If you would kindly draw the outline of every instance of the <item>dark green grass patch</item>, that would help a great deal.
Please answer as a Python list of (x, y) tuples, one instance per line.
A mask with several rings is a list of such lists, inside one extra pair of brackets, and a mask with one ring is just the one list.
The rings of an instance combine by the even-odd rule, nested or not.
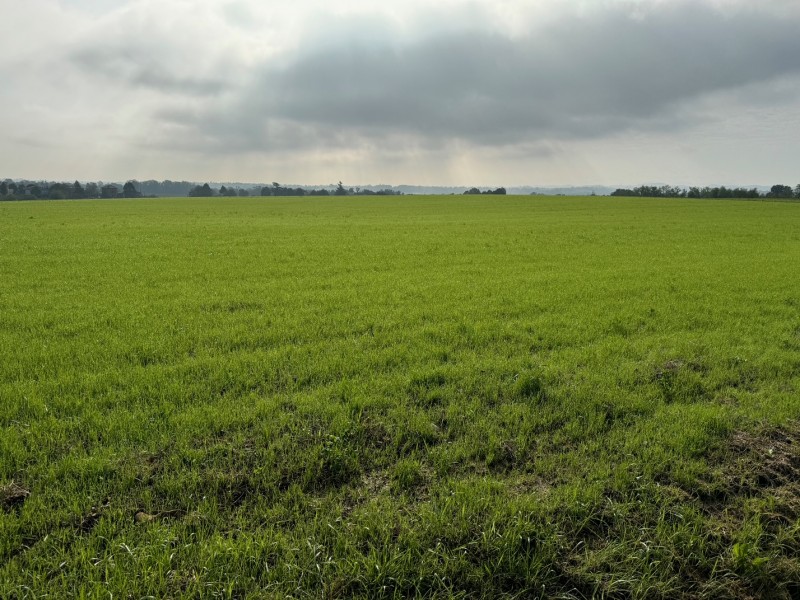
[(797, 597), (800, 556), (800, 424), (800, 205), (727, 201), (516, 197), (494, 198), (407, 197), (328, 199), (194, 199), (0, 204), (0, 598), (65, 597), (462, 597), (662, 598)]

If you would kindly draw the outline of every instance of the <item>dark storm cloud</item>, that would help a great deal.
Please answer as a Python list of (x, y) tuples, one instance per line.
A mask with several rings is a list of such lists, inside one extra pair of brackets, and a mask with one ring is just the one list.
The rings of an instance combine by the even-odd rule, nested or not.
[(617, 6), (584, 18), (564, 17), (544, 27), (532, 23), (530, 35), (512, 37), (483, 31), (464, 31), (409, 41), (359, 42), (357, 35), (333, 47), (311, 48), (279, 68), (269, 64), (252, 71), (237, 100), (190, 111), (163, 111), (159, 117), (212, 145), (217, 141), (246, 151), (350, 142), (355, 139), (374, 141), (390, 135), (411, 135), (432, 141), (461, 140), (480, 145), (505, 145), (533, 139), (588, 139), (628, 130), (673, 130), (696, 123), (700, 117), (692, 110), (692, 101), (709, 93), (734, 90), (800, 74), (800, 19), (795, 12), (779, 17), (756, 9), (727, 12), (699, 3), (681, 3), (643, 8), (636, 14)]

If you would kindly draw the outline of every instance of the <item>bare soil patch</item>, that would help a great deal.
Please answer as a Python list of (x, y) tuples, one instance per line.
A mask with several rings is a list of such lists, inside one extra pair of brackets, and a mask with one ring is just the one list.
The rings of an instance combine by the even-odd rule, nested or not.
[(4, 511), (9, 512), (13, 510), (21, 508), (30, 495), (30, 491), (24, 487), (12, 481), (11, 483), (0, 487), (0, 506)]

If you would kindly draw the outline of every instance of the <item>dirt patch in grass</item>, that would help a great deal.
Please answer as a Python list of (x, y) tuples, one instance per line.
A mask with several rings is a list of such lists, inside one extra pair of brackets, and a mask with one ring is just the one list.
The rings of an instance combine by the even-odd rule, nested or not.
[(148, 513), (142, 510), (136, 511), (134, 515), (134, 521), (136, 524), (141, 525), (167, 519), (179, 519), (185, 516), (187, 512), (177, 509), (176, 510), (172, 510), (155, 513)]
[(512, 496), (533, 495), (543, 498), (548, 496), (553, 491), (553, 485), (540, 477), (526, 474), (519, 476), (513, 476), (506, 480), (507, 488)]
[(680, 370), (684, 365), (684, 361), (677, 359), (673, 360), (670, 360), (666, 362), (659, 368), (655, 370), (654, 377), (655, 380), (662, 380), (666, 375), (670, 373), (674, 373)]
[(377, 470), (364, 474), (362, 477), (362, 484), (369, 496), (373, 497), (378, 495), (385, 494), (389, 490), (391, 481), (387, 471)]
[(769, 498), (772, 502), (772, 512), (778, 520), (789, 524), (800, 516), (800, 422), (795, 421), (781, 427), (763, 428), (754, 432), (738, 431), (732, 435), (728, 444), (716, 458), (718, 474), (715, 482), (701, 490), (701, 497), (707, 510), (712, 513), (736, 510), (743, 499), (752, 498)]
[(776, 487), (789, 484), (799, 484), (800, 466), (800, 422), (795, 422), (789, 427), (777, 428), (765, 431), (758, 434), (751, 434), (744, 432), (737, 432), (732, 439), (731, 448), (741, 458), (737, 461), (745, 466), (752, 466), (747, 470), (754, 473), (756, 477), (753, 484), (760, 488), (767, 487)]
[(800, 422), (795, 421), (781, 427), (764, 428), (752, 432), (744, 431), (735, 432), (728, 443), (711, 462), (718, 468), (720, 488), (714, 493), (709, 494), (709, 500), (722, 500), (737, 496), (754, 496), (766, 494), (785, 496), (784, 492), (794, 492), (797, 497), (796, 508), (800, 509)]
[(564, 537), (574, 543), (570, 550), (561, 550), (562, 585), (575, 585), (575, 597), (650, 597), (635, 586), (644, 569), (656, 569), (661, 591), (652, 597), (699, 598), (800, 598), (800, 527), (800, 421), (778, 426), (764, 426), (735, 432), (706, 457), (708, 469), (700, 479), (679, 482), (667, 476), (638, 488), (604, 492), (605, 500), (588, 506), (566, 504), (555, 513)]
[[(794, 421), (779, 427), (764, 427), (751, 431), (736, 431), (716, 458), (716, 493), (701, 497), (704, 509), (713, 522), (721, 524), (721, 531), (737, 532), (730, 535), (731, 551), (730, 569), (742, 577), (756, 594), (771, 590), (769, 597), (800, 597), (800, 566), (796, 558), (800, 547), (797, 525), (800, 514), (800, 422)], [(759, 536), (746, 538), (747, 523), (758, 522)]]
[(22, 486), (14, 482), (8, 484), (0, 487), (0, 506), (4, 511), (9, 512), (13, 510), (21, 508), (24, 503), (30, 495), (30, 491)]
[(78, 525), (78, 529), (79, 533), (84, 534), (90, 533), (99, 522), (105, 510), (107, 510), (110, 506), (110, 499), (106, 498), (102, 503), (96, 506), (92, 506), (90, 511), (83, 517)]

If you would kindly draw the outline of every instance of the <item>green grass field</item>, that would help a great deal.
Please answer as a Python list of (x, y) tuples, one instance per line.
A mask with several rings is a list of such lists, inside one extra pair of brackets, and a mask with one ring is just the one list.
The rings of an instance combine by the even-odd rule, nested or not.
[(800, 571), (800, 204), (728, 201), (518, 197), (405, 197), (342, 199), (182, 199), (0, 203), (0, 598), (202, 598), (471, 597), (650, 598), (799, 597)]

